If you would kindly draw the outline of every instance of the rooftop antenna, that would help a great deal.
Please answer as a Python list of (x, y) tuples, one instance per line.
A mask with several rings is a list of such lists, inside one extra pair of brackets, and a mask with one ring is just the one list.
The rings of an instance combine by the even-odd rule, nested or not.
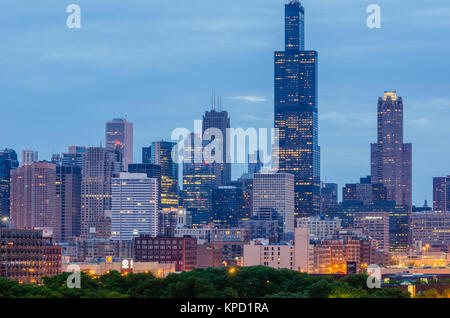
[(127, 116), (128, 116), (127, 112), (125, 112), (125, 120), (127, 120)]
[(212, 110), (213, 108), (213, 102), (214, 104), (213, 100), (214, 96), (213, 98), (213, 90), (211, 93), (211, 102), (210, 106)]

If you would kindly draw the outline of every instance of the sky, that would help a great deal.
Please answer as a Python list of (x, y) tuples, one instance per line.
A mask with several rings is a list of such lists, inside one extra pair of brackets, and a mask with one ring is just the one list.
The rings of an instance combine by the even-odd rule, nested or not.
[[(169, 139), (173, 129), (180, 127), (193, 128), (193, 121), (200, 119), (205, 110), (209, 109), (212, 89), (222, 97), (223, 108), (229, 112), (232, 127), (273, 127), (273, 52), (284, 48), (284, 0), (107, 0), (0, 0), (0, 148), (31, 149), (39, 151), (39, 158), (49, 160), (52, 154), (66, 151), (68, 145), (98, 146), (104, 139), (105, 121), (128, 114), (128, 120), (134, 123), (135, 162), (140, 162), (141, 148), (156, 140)], [(370, 143), (376, 141), (376, 100), (387, 90), (395, 90), (404, 100), (405, 142), (413, 142), (413, 203), (421, 206), (426, 198), (432, 204), (432, 177), (450, 175), (450, 126), (448, 122), (450, 115), (450, 0), (302, 0), (306, 13), (306, 49), (319, 51), (319, 143), (321, 147), (321, 180), (343, 184), (358, 182), (360, 177), (370, 174)], [(381, 7), (381, 29), (370, 29), (366, 26), (367, 6), (374, 3)], [(68, 29), (66, 7), (73, 3), (81, 7), (81, 29)], [(235, 179), (243, 172), (240, 166), (232, 171)]]

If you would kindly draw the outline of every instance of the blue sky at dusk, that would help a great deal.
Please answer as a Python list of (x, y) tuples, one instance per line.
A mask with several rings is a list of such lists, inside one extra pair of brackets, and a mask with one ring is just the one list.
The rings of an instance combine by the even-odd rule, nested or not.
[[(284, 49), (284, 0), (120, 0), (37, 0), (1, 0), (0, 5), (0, 148), (27, 149), (39, 150), (39, 159), (50, 159), (51, 154), (66, 151), (68, 145), (96, 146), (104, 141), (104, 122), (128, 113), (128, 119), (134, 123), (135, 162), (141, 159), (141, 148), (156, 140), (167, 139), (176, 127), (193, 128), (193, 122), (209, 109), (212, 89), (222, 96), (223, 108), (229, 112), (232, 127), (273, 127), (273, 51)], [(306, 48), (319, 51), (319, 143), (321, 147), (321, 179), (340, 184), (353, 183), (370, 173), (370, 143), (376, 141), (376, 100), (387, 90), (396, 90), (404, 99), (405, 142), (413, 142), (413, 202), (421, 205), (425, 199), (432, 203), (432, 177), (450, 174), (450, 18), (450, 0), (303, 0), (306, 13)], [(81, 6), (82, 28), (78, 30), (66, 28), (66, 8), (71, 2)], [(381, 5), (382, 29), (368, 29), (366, 7), (372, 3)], [(234, 179), (243, 172), (239, 167), (233, 173)]]

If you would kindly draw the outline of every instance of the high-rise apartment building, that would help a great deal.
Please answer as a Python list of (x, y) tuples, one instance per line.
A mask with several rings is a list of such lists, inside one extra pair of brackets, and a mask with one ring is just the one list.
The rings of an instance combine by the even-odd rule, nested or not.
[[(16, 152), (12, 149), (6, 149), (0, 152), (0, 219), (6, 218), (9, 218), (10, 214), (10, 183), (11, 171), (18, 168), (19, 164)], [(0, 220), (0, 224), (2, 221)]]
[(133, 163), (133, 124), (125, 118), (121, 118), (117, 119), (113, 119), (112, 121), (106, 122), (106, 131), (105, 138), (106, 148), (110, 150), (116, 151), (120, 154), (120, 158), (122, 165), (121, 170), (126, 172), (129, 164)]
[(446, 212), (450, 212), (450, 176), (445, 177), (433, 177), (433, 211), (440, 213)]
[(385, 212), (359, 212), (354, 214), (354, 227), (362, 229), (364, 235), (369, 236), (376, 241), (374, 243), (377, 250), (385, 252), (389, 252), (390, 239), (389, 226), (389, 213)]
[(120, 173), (120, 176), (112, 179), (112, 213), (111, 228), (112, 239), (121, 241), (130, 240), (141, 235), (149, 235), (154, 237), (158, 236), (158, 180), (155, 178), (148, 178), (146, 173)]
[(227, 129), (230, 128), (230, 119), (226, 111), (216, 111), (213, 107), (210, 111), (206, 111), (203, 117), (202, 128), (203, 138), (207, 137), (209, 140), (205, 141), (211, 144), (211, 142), (215, 143), (215, 148), (212, 153), (213, 157), (217, 148), (222, 150), (221, 162), (217, 162), (209, 163), (213, 166), (213, 170), (216, 176), (216, 186), (226, 186), (230, 184), (231, 180), (231, 165), (229, 159), (228, 160), (229, 151), (227, 143)]
[(403, 142), (403, 104), (402, 97), (399, 97), (395, 91), (387, 91), (378, 101), (378, 124), (377, 143), (371, 144), (371, 171), (372, 183), (381, 183), (387, 188), (387, 201), (394, 201), (399, 205), (406, 205), (412, 208), (412, 144)]
[(279, 216), (283, 217), (283, 233), (294, 233), (294, 176), (286, 173), (258, 173), (254, 174), (253, 189), (253, 215), (259, 214), (262, 209), (272, 208), (276, 210)]
[(304, 9), (298, 0), (291, 0), (285, 7), (285, 50), (275, 52), (275, 120), (274, 124), (278, 131), (278, 146), (274, 150), (274, 159), (278, 164), (280, 172), (293, 174), (295, 178), (295, 215), (305, 217), (319, 214), (320, 210), (320, 149), (318, 142), (318, 57), (317, 51), (304, 51)]
[(20, 229), (47, 228), (53, 229), (55, 220), (56, 207), (56, 165), (48, 162), (35, 162), (22, 166), (11, 172), (11, 216), (13, 227)]
[(83, 175), (82, 184), (82, 199), (81, 236), (86, 237), (95, 236), (99, 238), (110, 238), (110, 219), (108, 215), (111, 210), (111, 190), (112, 178), (120, 172), (120, 163), (117, 153), (102, 147), (88, 147), (83, 157), (83, 166), (82, 171)]

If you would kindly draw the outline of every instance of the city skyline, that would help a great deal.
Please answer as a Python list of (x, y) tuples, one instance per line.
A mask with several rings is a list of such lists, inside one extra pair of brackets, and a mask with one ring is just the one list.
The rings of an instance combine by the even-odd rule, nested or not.
[[(206, 15), (204, 10), (212, 8), (203, 1), (195, 1), (182, 19), (181, 14), (186, 7), (182, 4), (174, 9), (178, 27), (201, 17), (205, 19), (195, 25), (197, 34), (218, 43), (204, 52), (193, 51), (195, 40), (183, 42), (189, 57), (173, 64), (157, 63), (162, 54), (153, 50), (152, 58), (144, 58), (139, 52), (154, 45), (138, 37), (161, 22), (160, 27), (169, 26), (156, 16), (156, 12), (165, 13), (167, 8), (161, 3), (144, 5), (151, 12), (148, 22), (141, 16), (135, 16), (137, 7), (124, 9), (123, 15), (138, 36), (126, 51), (135, 61), (118, 58), (116, 47), (90, 45), (88, 40), (117, 37), (124, 41), (124, 33), (101, 33), (101, 24), (119, 18), (112, 11), (103, 12), (98, 5), (80, 1), (84, 27), (78, 31), (67, 30), (62, 22), (60, 32), (37, 48), (37, 55), (25, 63), (26, 53), (15, 55), (10, 50), (26, 47), (26, 39), (43, 31), (42, 27), (32, 31), (17, 28), (17, 36), (14, 40), (7, 35), (2, 57), (9, 61), (4, 74), (16, 85), (22, 84), (26, 94), (22, 94), (7, 81), (2, 89), (5, 121), (1, 128), (2, 147), (14, 148), (18, 154), (23, 149), (38, 150), (40, 159), (49, 159), (53, 153), (62, 153), (71, 144), (94, 146), (103, 141), (105, 121), (128, 114), (135, 127), (135, 158), (140, 158), (140, 148), (156, 140), (169, 139), (171, 131), (178, 126), (189, 127), (209, 108), (210, 93), (213, 88), (222, 95), (223, 109), (228, 111), (232, 127), (271, 126), (273, 71), (273, 51), (281, 49), (283, 32), (280, 23), (284, 13), (281, 4), (267, 1), (249, 1), (243, 4), (243, 13), (237, 13), (229, 3), (223, 9), (219, 3)], [(306, 9), (306, 47), (318, 49), (320, 61), (319, 117), (322, 175), (324, 181), (338, 183), (340, 187), (370, 173), (370, 144), (376, 137), (376, 100), (385, 90), (395, 90), (404, 98), (406, 141), (414, 143), (413, 164), (413, 203), (420, 206), (425, 198), (432, 202), (432, 177), (449, 174), (445, 166), (447, 151), (445, 139), (438, 137), (449, 133), (444, 121), (450, 99), (443, 85), (448, 81), (448, 62), (443, 58), (449, 49), (442, 26), (448, 23), (437, 9), (450, 10), (450, 5), (432, 0), (426, 10), (405, 4), (390, 4), (382, 0), (382, 30), (370, 30), (365, 25), (365, 4), (355, 5), (356, 1), (329, 5), (326, 10), (319, 11), (320, 4), (305, 0), (301, 3)], [(58, 30), (57, 24), (65, 18), (57, 9), (26, 8), (24, 2), (19, 2), (2, 11), (2, 20), (7, 23), (22, 10), (31, 16), (24, 26), (45, 23), (37, 18), (47, 16), (47, 23)], [(99, 74), (94, 77), (97, 84), (95, 91), (85, 84), (90, 63), (83, 54), (92, 54), (94, 60), (104, 60), (98, 67)], [(54, 80), (61, 76), (77, 95), (52, 92), (62, 85)], [(196, 66), (199, 60), (212, 54), (216, 59), (209, 57), (194, 75), (187, 75), (179, 70)], [(413, 81), (407, 68), (414, 60), (424, 79)], [(350, 31), (340, 44), (331, 39), (333, 32)], [(168, 107), (174, 105), (179, 112), (155, 122)], [(138, 86), (124, 87), (108, 96), (108, 92), (130, 79)], [(381, 61), (393, 71), (387, 76), (374, 68)], [(200, 30), (199, 24), (218, 17), (208, 32)], [(30, 67), (38, 67), (34, 78), (23, 67), (18, 68), (14, 61)], [(55, 76), (47, 76), (37, 65), (43, 60)], [(17, 107), (30, 104), (26, 118), (17, 115)], [(183, 99), (172, 97), (173, 93), (161, 88), (172, 85)], [(212, 75), (209, 68), (217, 62), (220, 58), (230, 70), (217, 65)], [(150, 91), (159, 95), (150, 97), (146, 91), (150, 82), (157, 84)], [(425, 53), (431, 48), (435, 50), (433, 61), (429, 62)], [(423, 49), (409, 50), (420, 41), (428, 44)], [(407, 16), (420, 18), (420, 31)], [(244, 80), (230, 81), (231, 74), (243, 74)], [(163, 71), (167, 73), (158, 84), (152, 79)], [(68, 83), (65, 71), (77, 70)], [(198, 78), (206, 74), (212, 77), (207, 84)], [(343, 82), (339, 76), (344, 68), (348, 73)], [(240, 176), (243, 169), (233, 172), (233, 180)], [(57, 109), (65, 104), (63, 119)], [(146, 24), (142, 29), (131, 18)], [(131, 75), (138, 65), (144, 70)], [(412, 44), (410, 34), (420, 37)], [(122, 71), (116, 70), (117, 65), (128, 66)], [(246, 19), (250, 9), (254, 11), (251, 19)], [(42, 122), (39, 129), (29, 123)], [(262, 25), (264, 34), (254, 32)], [(349, 131), (359, 131), (358, 136), (351, 135)], [(240, 115), (243, 106), (247, 110), (245, 115)], [(343, 11), (343, 16), (330, 14)], [(232, 54), (227, 58), (220, 51)], [(390, 61), (382, 61), (388, 54)], [(111, 29), (118, 30), (113, 22)], [(87, 50), (75, 50), (73, 46)]]
[[(58, 33), (52, 22), (58, 8), (34, 11), (46, 14), (47, 29), (12, 27), (19, 35), (0, 42), (0, 68), (4, 65), (7, 81), (0, 80), (0, 106), (3, 101), (1, 135), (15, 144), (0, 144), (0, 297), (86, 298), (246, 298), (250, 303), (235, 302), (239, 310), (258, 298), (450, 298), (450, 182), (447, 114), (450, 108), (447, 73), (449, 45), (434, 49), (444, 38), (427, 34), (429, 25), (450, 24), (428, 5), (417, 12), (404, 2), (402, 7), (383, 0), (378, 4), (360, 4), (353, 0), (348, 12), (344, 4), (325, 6), (311, 0), (285, 0), (272, 10), (273, 0), (248, 0), (239, 7), (237, 0), (231, 0), (225, 5), (198, 0), (151, 4), (106, 6), (99, 20), (90, 20), (101, 7), (84, 0), (66, 7), (66, 33)], [(417, 22), (421, 13), (436, 18), (424, 28), (423, 48), (416, 46), (423, 29), (405, 29), (406, 18), (391, 14), (400, 8)], [(214, 305), (187, 305), (179, 312), (204, 312), (204, 306), (213, 314)], [(22, 36), (40, 33), (39, 43), (30, 41), (19, 51)], [(20, 0), (7, 9), (28, 14)], [(271, 94), (267, 89), (267, 65), (271, 65)], [(356, 25), (356, 12), (361, 14), (363, 34)], [(110, 13), (110, 28), (98, 27)], [(103, 137), (96, 143), (98, 125), (103, 127)], [(211, 101), (197, 105), (206, 93)], [(30, 26), (34, 18), (28, 16), (23, 25)], [(254, 29), (263, 18), (271, 22)], [(264, 56), (270, 44), (271, 62)], [(440, 0), (428, 0), (437, 7)], [(160, 15), (146, 14), (155, 9)], [(279, 18), (278, 7), (285, 7)]]

